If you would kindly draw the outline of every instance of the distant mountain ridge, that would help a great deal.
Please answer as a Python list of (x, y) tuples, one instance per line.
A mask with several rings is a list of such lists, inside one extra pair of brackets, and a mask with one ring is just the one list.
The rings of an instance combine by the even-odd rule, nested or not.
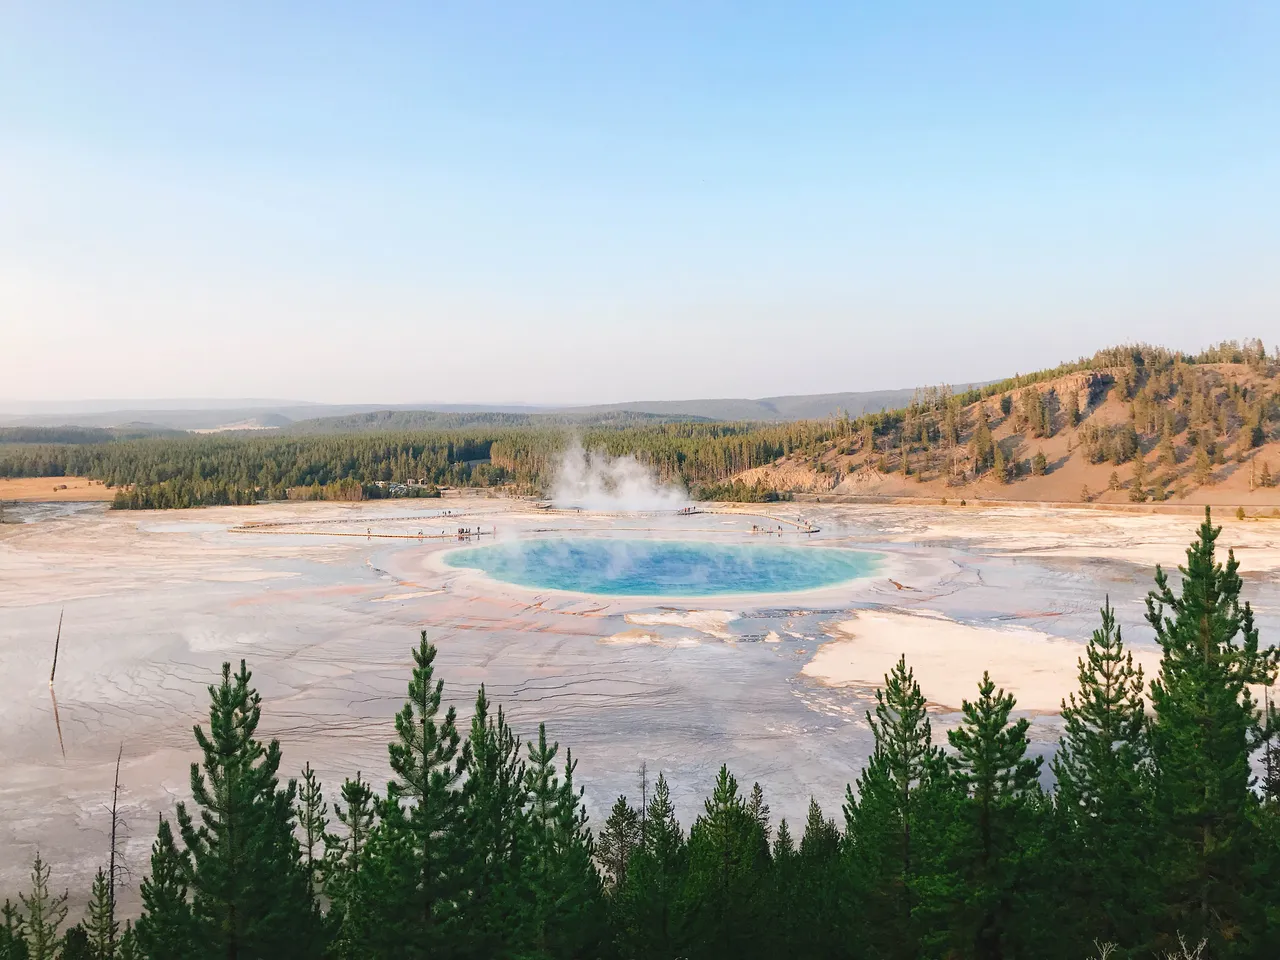
[[(330, 404), (293, 401), (118, 401), (123, 405), (112, 409), (110, 401), (27, 403), (0, 400), (0, 426), (115, 428), (138, 424), (170, 430), (216, 431), (288, 429), (306, 432), (325, 432), (428, 428), (495, 422), (495, 417), (509, 423), (546, 418), (547, 422), (613, 423), (633, 417), (639, 420), (683, 420), (784, 421), (825, 418), (842, 410), (852, 416), (905, 405), (916, 392), (915, 388), (890, 390), (778, 396), (755, 399), (736, 398), (636, 401), (598, 405), (452, 404)], [(173, 403), (167, 410), (158, 404)]]

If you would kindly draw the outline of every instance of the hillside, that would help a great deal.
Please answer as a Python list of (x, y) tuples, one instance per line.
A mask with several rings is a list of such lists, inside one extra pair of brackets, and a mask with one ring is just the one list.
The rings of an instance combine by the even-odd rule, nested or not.
[(743, 484), (786, 491), (856, 497), (983, 498), (1034, 501), (1118, 503), (1164, 501), (1271, 506), (1280, 502), (1280, 365), (1257, 345), (1221, 348), (1192, 359), (1150, 347), (1104, 352), (1093, 361), (957, 395), (945, 390), (923, 392), (904, 408), (884, 415), (839, 421), (829, 438), (734, 476)]

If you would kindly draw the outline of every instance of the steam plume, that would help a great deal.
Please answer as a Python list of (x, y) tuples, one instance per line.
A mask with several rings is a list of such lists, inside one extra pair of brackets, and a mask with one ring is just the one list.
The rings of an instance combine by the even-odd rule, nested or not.
[(660, 483), (653, 472), (629, 455), (613, 458), (601, 451), (586, 452), (576, 439), (563, 456), (550, 497), (556, 505), (594, 510), (639, 512), (676, 510), (689, 505), (689, 498), (682, 486)]

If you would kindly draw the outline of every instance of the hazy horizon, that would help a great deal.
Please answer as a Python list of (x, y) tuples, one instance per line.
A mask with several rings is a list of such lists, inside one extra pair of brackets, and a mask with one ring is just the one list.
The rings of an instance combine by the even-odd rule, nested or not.
[(1016, 9), (997, 4), (821, 9), (776, 5), (583, 9), (577, 5), (410, 8), (375, 3), (347, 11), (224, 6), (195, 10), (145, 2), (124, 9), (13, 4), (0, 41), (0, 158), (0, 394), (30, 402), (70, 398), (301, 397), (316, 403), (562, 405), (835, 393), (996, 379), (1137, 340), (1191, 350), (1228, 338), (1268, 336), (1280, 310), (1280, 6), (1164, 5), (1153, 13), (1101, 3)]

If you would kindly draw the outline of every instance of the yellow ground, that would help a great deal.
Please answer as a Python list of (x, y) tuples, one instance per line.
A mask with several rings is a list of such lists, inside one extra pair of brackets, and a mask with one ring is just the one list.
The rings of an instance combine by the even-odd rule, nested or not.
[(41, 502), (56, 501), (71, 502), (112, 500), (116, 491), (107, 487), (102, 482), (78, 477), (43, 477), (37, 478), (0, 479), (0, 501), (14, 501)]

